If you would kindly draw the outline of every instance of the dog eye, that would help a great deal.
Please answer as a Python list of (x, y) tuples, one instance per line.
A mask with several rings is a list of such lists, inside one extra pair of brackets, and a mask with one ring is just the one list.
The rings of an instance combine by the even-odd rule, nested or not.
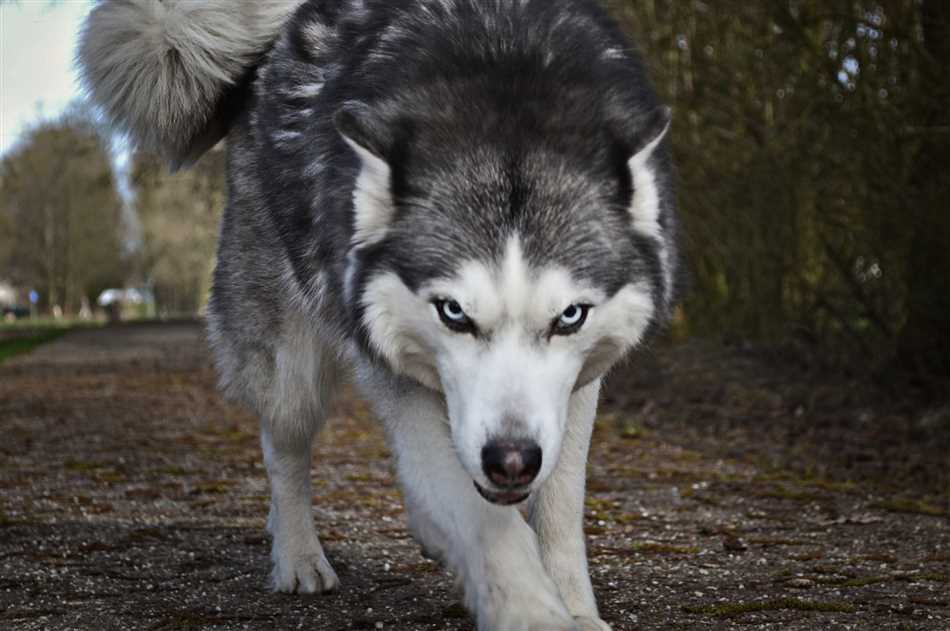
[(562, 312), (558, 319), (554, 321), (552, 329), (552, 334), (559, 335), (569, 335), (578, 331), (585, 324), (591, 305), (583, 305), (575, 304), (570, 306)]
[(471, 319), (467, 316), (459, 303), (454, 300), (438, 300), (433, 303), (442, 322), (451, 329), (458, 332), (475, 332), (475, 327)]

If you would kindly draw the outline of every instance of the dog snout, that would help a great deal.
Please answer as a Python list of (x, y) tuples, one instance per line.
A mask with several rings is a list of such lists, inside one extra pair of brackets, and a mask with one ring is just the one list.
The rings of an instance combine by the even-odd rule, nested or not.
[(527, 440), (492, 440), (482, 448), (482, 462), (484, 473), (493, 484), (500, 488), (516, 488), (528, 486), (536, 477), (541, 467), (542, 459), (542, 450), (535, 442)]

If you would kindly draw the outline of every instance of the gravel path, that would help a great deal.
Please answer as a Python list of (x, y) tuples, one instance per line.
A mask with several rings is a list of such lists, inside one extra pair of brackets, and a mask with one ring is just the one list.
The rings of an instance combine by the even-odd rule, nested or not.
[[(343, 584), (338, 593), (311, 598), (271, 594), (265, 589), (269, 544), (263, 532), (268, 493), (257, 442), (255, 419), (218, 398), (199, 324), (130, 325), (79, 331), (0, 365), (0, 629), (80, 629), (473, 629), (446, 573), (423, 557), (408, 534), (382, 434), (358, 399), (345, 396), (315, 451), (316, 524)], [(678, 427), (648, 429), (633, 423), (628, 405), (606, 405), (598, 424), (591, 461), (587, 525), (594, 580), (604, 618), (618, 629), (950, 629), (950, 522), (945, 502), (882, 495), (878, 487), (753, 465), (753, 459), (723, 458), (721, 449), (699, 441), (685, 449)]]

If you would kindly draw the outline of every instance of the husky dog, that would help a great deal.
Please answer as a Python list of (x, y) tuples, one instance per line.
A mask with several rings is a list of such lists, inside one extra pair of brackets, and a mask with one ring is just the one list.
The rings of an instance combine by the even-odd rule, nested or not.
[(85, 27), (79, 56), (88, 91), (104, 112), (142, 146), (160, 152), (174, 165), (187, 165), (223, 137), (227, 139), (229, 192), (209, 313), (209, 334), (223, 390), (258, 413), (272, 498), (268, 528), (273, 537), (273, 588), (308, 593), (334, 589), (339, 582), (318, 538), (311, 511), (310, 449), (343, 376), (354, 380), (386, 426), (415, 537), (457, 574), (480, 630), (604, 630), (590, 582), (582, 527), (586, 461), (601, 379), (607, 370), (670, 314), (676, 268), (674, 203), (668, 143), (669, 109), (661, 105), (631, 44), (595, 0), (116, 0), (98, 5)]

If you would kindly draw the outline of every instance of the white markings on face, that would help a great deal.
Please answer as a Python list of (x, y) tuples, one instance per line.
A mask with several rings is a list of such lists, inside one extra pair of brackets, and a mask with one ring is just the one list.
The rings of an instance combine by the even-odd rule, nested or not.
[(363, 322), (375, 351), (386, 360), (394, 372), (412, 377), (427, 387), (439, 391), (441, 387), (432, 356), (436, 349), (432, 341), (434, 329), (442, 326), (430, 302), (426, 296), (413, 293), (394, 272), (387, 272), (375, 276), (365, 287), (361, 300), (364, 309)]
[[(625, 351), (638, 342), (654, 313), (649, 286), (631, 284), (609, 298), (599, 289), (572, 277), (568, 271), (560, 267), (532, 268), (523, 258), (519, 241), (514, 238), (507, 244), (505, 256), (499, 264), (470, 261), (462, 265), (454, 278), (432, 281), (413, 294), (394, 273), (381, 274), (369, 282), (361, 298), (365, 310), (364, 322), (374, 347), (393, 369), (445, 394), (453, 438), (460, 460), (474, 480), (487, 488), (491, 486), (482, 473), (481, 449), (490, 438), (528, 438), (542, 447), (542, 469), (534, 484), (540, 484), (556, 465), (567, 416), (568, 401), (573, 390), (601, 376)], [(436, 307), (451, 300), (477, 328), (477, 334), (456, 331), (445, 323)], [(552, 334), (552, 328), (562, 317), (579, 318), (571, 305), (591, 305), (585, 322), (574, 333), (562, 335)]]

